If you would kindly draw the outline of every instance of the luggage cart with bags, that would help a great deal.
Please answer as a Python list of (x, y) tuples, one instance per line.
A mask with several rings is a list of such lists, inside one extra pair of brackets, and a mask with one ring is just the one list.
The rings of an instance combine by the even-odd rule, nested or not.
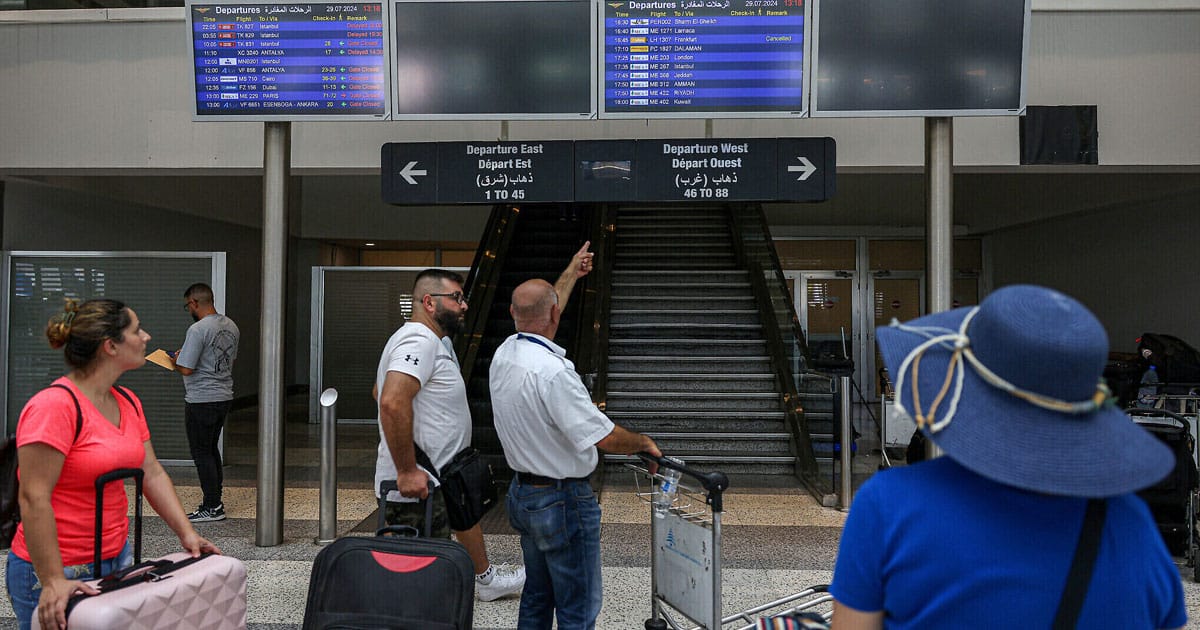
[(1200, 541), (1197, 537), (1197, 512), (1200, 507), (1200, 478), (1195, 461), (1198, 452), (1190, 418), (1162, 409), (1133, 408), (1126, 411), (1132, 420), (1163, 441), (1175, 455), (1176, 467), (1168, 476), (1156, 484), (1137, 493), (1146, 501), (1171, 554), (1183, 556), (1194, 580), (1200, 582)]
[[(724, 510), (723, 494), (729, 485), (728, 476), (719, 472), (701, 472), (667, 458), (638, 453), (645, 462), (657, 464), (659, 471), (651, 474), (649, 466), (625, 465), (635, 472), (638, 497), (654, 505), (662, 496), (663, 468), (678, 471), (688, 481), (678, 482), (669, 508), (664, 506), (663, 513), (651, 516), (651, 616), (643, 626), (648, 630), (721, 630), (728, 627), (743, 630), (777, 627), (759, 616), (766, 615), (778, 620), (785, 617), (808, 618), (823, 626), (831, 617), (832, 596), (827, 592), (827, 585), (817, 585), (784, 597), (728, 615), (723, 615), (721, 567), (721, 518)], [(823, 612), (812, 612), (819, 607)]]

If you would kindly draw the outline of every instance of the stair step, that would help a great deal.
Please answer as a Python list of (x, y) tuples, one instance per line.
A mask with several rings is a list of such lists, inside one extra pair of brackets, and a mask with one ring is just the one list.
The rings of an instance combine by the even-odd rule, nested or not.
[(661, 242), (672, 241), (712, 241), (728, 245), (732, 241), (727, 226), (710, 226), (698, 225), (692, 228), (684, 229), (678, 229), (674, 227), (654, 229), (641, 227), (625, 229), (618, 232), (618, 247), (627, 244), (639, 244), (643, 241)]
[(633, 373), (627, 372), (621, 373), (609, 372), (608, 381), (608, 390), (629, 391), (676, 392), (691, 391), (748, 391), (759, 392), (774, 391), (776, 386), (774, 374), (711, 374), (697, 373), (675, 374)]
[(721, 374), (731, 372), (756, 373), (772, 373), (769, 356), (687, 356), (665, 357), (657, 355), (642, 355), (631, 353), (623, 356), (609, 356), (608, 367), (611, 372), (636, 372), (714, 373)]
[(760, 326), (758, 312), (750, 309), (717, 309), (689, 310), (612, 308), (610, 312), (610, 327), (628, 325), (637, 326), (666, 325), (671, 327), (692, 324), (734, 324)]
[(689, 452), (693, 453), (718, 452), (733, 450), (753, 453), (764, 456), (779, 456), (788, 457), (792, 455), (787, 433), (758, 433), (746, 432), (724, 433), (672, 432), (652, 432), (646, 432), (656, 443), (664, 453), (680, 453)]
[(757, 420), (783, 423), (786, 419), (786, 413), (782, 411), (769, 410), (755, 411), (741, 411), (731, 412), (727, 410), (691, 410), (687, 411), (677, 410), (654, 411), (640, 410), (633, 411), (627, 410), (605, 411), (611, 420), (618, 421), (640, 422), (657, 420), (666, 421), (677, 421), (675, 420), (702, 422), (734, 420), (738, 421), (743, 420), (748, 421)]
[[(750, 310), (757, 313), (754, 300), (747, 291), (745, 295), (733, 296), (720, 296), (698, 295), (685, 297), (681, 296), (674, 297), (668, 302), (657, 304), (657, 310), (665, 312), (694, 311), (719, 311)], [(644, 296), (619, 296), (615, 295), (610, 298), (610, 311), (623, 311), (634, 310), (647, 304)]]
[(651, 324), (646, 322), (626, 323), (613, 323), (609, 324), (610, 344), (616, 341), (633, 337), (648, 340), (659, 340), (644, 336), (649, 331), (668, 337), (708, 341), (722, 340), (751, 341), (756, 339), (761, 340), (762, 326), (757, 323), (672, 323), (660, 322)]
[(632, 398), (625, 396), (614, 396), (610, 394), (606, 402), (607, 412), (634, 411), (724, 411), (741, 414), (747, 411), (771, 411), (779, 409), (780, 404), (774, 395), (769, 399), (758, 400), (741, 398), (729, 399), (708, 397), (704, 398)]
[(692, 298), (700, 296), (727, 297), (738, 297), (745, 298), (751, 295), (751, 286), (747, 283), (725, 282), (708, 282), (680, 283), (673, 285), (654, 283), (630, 282), (615, 282), (611, 285), (613, 297), (637, 297), (672, 298), (677, 297)]
[(765, 351), (767, 343), (763, 340), (675, 338), (654, 339), (638, 338), (609, 339), (609, 356), (633, 355), (656, 355), (666, 357), (685, 357), (693, 355), (719, 356), (734, 357), (752, 355), (761, 356)]

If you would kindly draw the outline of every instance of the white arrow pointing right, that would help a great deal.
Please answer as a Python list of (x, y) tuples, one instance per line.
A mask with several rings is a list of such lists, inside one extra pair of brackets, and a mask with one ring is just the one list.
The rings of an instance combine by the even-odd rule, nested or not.
[(803, 181), (808, 179), (817, 169), (808, 159), (802, 156), (796, 156), (801, 161), (802, 165), (788, 165), (788, 172), (801, 172), (801, 175), (797, 179), (797, 181)]
[(409, 161), (406, 165), (399, 173), (400, 176), (404, 178), (407, 183), (411, 185), (415, 185), (418, 183), (414, 176), (423, 176), (427, 175), (427, 171), (423, 169), (418, 170), (413, 168), (419, 163), (416, 161)]

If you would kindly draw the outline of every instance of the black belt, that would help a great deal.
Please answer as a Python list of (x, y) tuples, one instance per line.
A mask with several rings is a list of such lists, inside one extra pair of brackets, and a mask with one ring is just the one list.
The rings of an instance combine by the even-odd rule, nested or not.
[(514, 475), (518, 482), (523, 485), (555, 485), (561, 482), (588, 482), (589, 478), (585, 477), (557, 479), (520, 471), (514, 471)]

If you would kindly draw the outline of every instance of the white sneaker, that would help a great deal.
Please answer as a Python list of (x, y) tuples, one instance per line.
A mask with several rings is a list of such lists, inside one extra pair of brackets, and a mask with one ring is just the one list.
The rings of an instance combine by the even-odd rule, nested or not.
[(510, 595), (519, 595), (522, 591), (526, 578), (525, 570), (523, 566), (512, 568), (505, 565), (494, 565), (494, 570), (490, 582), (486, 584), (477, 581), (476, 588), (477, 597), (482, 601), (489, 602)]

